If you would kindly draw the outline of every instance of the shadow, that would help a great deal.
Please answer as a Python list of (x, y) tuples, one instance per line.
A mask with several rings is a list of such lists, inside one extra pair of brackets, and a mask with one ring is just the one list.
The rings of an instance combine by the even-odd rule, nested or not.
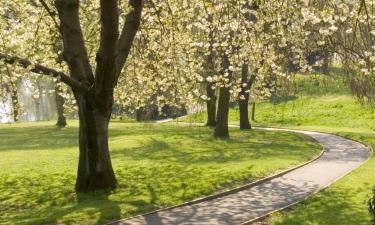
[(306, 197), (317, 190), (320, 186), (313, 182), (305, 181), (296, 182), (293, 180), (284, 178), (272, 180), (251, 188), (241, 191), (216, 199), (191, 205), (184, 206), (133, 218), (112, 224), (117, 225), (190, 225), (207, 224), (224, 225), (241, 224), (250, 219), (255, 218), (278, 209), (289, 205)]
[(293, 101), (298, 99), (298, 97), (296, 96), (277, 96), (279, 97), (275, 97), (270, 100), (271, 103), (275, 105), (276, 105), (289, 102), (289, 101)]
[[(128, 225), (141, 224), (153, 225), (196, 224), (215, 224), (220, 225), (239, 224), (250, 219), (253, 219), (278, 209), (286, 207), (302, 200), (321, 189), (330, 183), (325, 176), (319, 175), (315, 167), (315, 163), (320, 163), (323, 168), (329, 161), (329, 164), (342, 174), (345, 174), (352, 169), (346, 167), (351, 164), (355, 165), (367, 159), (369, 153), (361, 144), (332, 135), (315, 134), (313, 136), (327, 146), (327, 153), (320, 159), (314, 163), (306, 166), (303, 174), (298, 171), (292, 172), (259, 185), (230, 195), (209, 201), (187, 206), (172, 209), (130, 219), (116, 224), (124, 224)], [(336, 189), (327, 189), (314, 196), (298, 205), (297, 210), (276, 223), (277, 225), (336, 224), (337, 221), (345, 221), (345, 224), (364, 224), (363, 221), (368, 222), (369, 217), (366, 211), (366, 204), (354, 204), (350, 198), (357, 197), (363, 193), (371, 190), (360, 186), (353, 188), (350, 184)], [(307, 204), (308, 208), (300, 206)]]
[[(142, 140), (138, 140), (137, 146), (130, 148), (122, 148), (114, 149), (110, 152), (113, 158), (124, 157), (134, 160), (151, 160), (163, 162), (167, 161), (176, 162), (182, 164), (200, 164), (205, 162), (220, 163), (237, 162), (250, 159), (284, 158), (288, 156), (284, 153), (288, 150), (288, 155), (298, 155), (304, 157), (308, 157), (310, 153), (301, 151), (291, 139), (291, 134), (279, 132), (277, 134), (277, 139), (271, 140), (272, 132), (256, 130), (239, 132), (233, 131), (236, 135), (230, 139), (218, 139), (212, 138), (210, 133), (205, 127), (203, 135), (197, 135), (190, 131), (183, 130), (179, 131), (173, 130), (173, 133), (169, 133), (166, 126), (163, 133), (163, 138), (157, 139), (153, 137), (147, 137), (147, 133), (144, 134)], [(295, 135), (297, 139), (301, 139), (310, 143), (312, 140), (302, 135)], [(249, 132), (254, 136), (252, 140), (247, 139)], [(245, 134), (245, 136), (236, 136), (241, 135)], [(210, 145), (204, 144), (209, 142)], [(170, 138), (172, 135), (174, 138)]]
[(60, 128), (53, 126), (46, 126), (36, 125), (34, 126), (28, 126), (26, 130), (24, 127), (18, 127), (6, 128), (2, 127), (0, 130), (0, 151), (11, 149), (34, 150), (41, 150), (45, 149), (50, 150), (60, 149), (65, 147), (69, 147), (78, 146), (78, 128), (74, 127)]
[(352, 164), (360, 166), (364, 162), (370, 157), (371, 153), (367, 148), (367, 147), (360, 143), (347, 139), (338, 136), (332, 135), (322, 134), (316, 133), (311, 135), (315, 138), (322, 144), (323, 144), (325, 148), (325, 152), (323, 156), (322, 156), (320, 160), (328, 162), (331, 164), (335, 163), (337, 165), (343, 164), (349, 167), (349, 168), (353, 166)]
[(328, 189), (309, 199), (300, 203), (293, 207), (283, 212), (283, 216), (272, 224), (279, 225), (286, 225), (325, 224), (337, 224), (338, 221), (344, 222), (345, 225), (364, 224), (369, 224), (369, 216), (365, 202), (359, 206), (353, 203), (348, 197), (358, 195), (360, 192), (369, 190), (364, 190), (348, 188), (344, 188), (340, 189)]
[[(26, 127), (9, 125), (9, 129), (5, 124), (0, 129), (0, 151), (3, 151), (11, 149), (28, 150), (55, 150), (78, 146), (79, 128), (76, 126), (71, 126), (63, 128), (59, 128), (53, 125), (43, 125), (36, 123), (34, 124), (28, 123)], [(144, 124), (121, 122), (110, 122), (109, 135), (110, 140), (119, 136), (128, 136), (139, 135), (143, 133), (150, 135), (154, 135), (150, 130), (157, 132), (165, 130), (162, 125), (152, 124)], [(170, 131), (168, 134), (172, 134), (174, 131)]]
[[(28, 209), (27, 215), (18, 216), (12, 220), (11, 224), (83, 224), (101, 225), (120, 218), (123, 217), (120, 206), (121, 203), (111, 199), (111, 192), (99, 192), (87, 194), (77, 194), (73, 192), (57, 193), (53, 190), (42, 193), (38, 193), (38, 199), (43, 206), (37, 205), (34, 206), (35, 210)], [(57, 194), (62, 194), (66, 196), (63, 198), (56, 198)], [(19, 206), (16, 210), (20, 210)], [(75, 221), (75, 223), (71, 223), (71, 221)], [(64, 223), (60, 222), (64, 220)]]
[[(311, 152), (306, 151), (306, 144), (312, 144), (299, 141), (303, 137), (299, 135), (292, 135), (288, 133), (256, 130), (248, 131), (240, 131), (236, 129), (231, 129), (232, 138), (227, 140), (217, 140), (212, 137), (212, 130), (205, 127), (164, 125), (156, 124), (129, 124), (123, 125), (115, 122), (110, 129), (110, 143), (119, 141), (111, 153), (119, 184), (118, 190), (111, 193), (96, 193), (76, 196), (73, 192), (76, 166), (69, 161), (64, 162), (64, 166), (54, 165), (48, 160), (48, 165), (53, 165), (48, 173), (38, 173), (38, 166), (44, 167), (36, 164), (28, 170), (18, 171), (10, 177), (0, 176), (0, 192), (13, 198), (11, 205), (2, 198), (0, 200), (0, 208), (5, 208), (7, 213), (11, 211), (16, 211), (14, 219), (10, 222), (26, 221), (25, 224), (45, 224), (47, 221), (57, 225), (63, 221), (67, 223), (79, 221), (80, 224), (101, 224), (131, 215), (148, 212), (158, 208), (172, 205), (213, 193), (218, 190), (222, 190), (270, 173), (269, 168), (276, 169), (269, 165), (264, 171), (254, 166), (269, 163), (269, 160), (299, 160), (311, 158)], [(76, 145), (78, 132), (77, 127), (70, 127), (60, 130), (50, 126), (32, 126), (30, 133), (24, 134), (25, 128), (0, 129), (0, 150), (4, 151), (8, 149), (33, 150), (62, 149)], [(132, 141), (132, 146), (122, 146), (125, 138)], [(158, 219), (152, 219), (149, 223)], [(159, 223), (165, 222), (160, 219)]]
[[(122, 214), (121, 215), (121, 210), (118, 202), (109, 199), (111, 192), (106, 192), (102, 191), (104, 192), (99, 192), (92, 194), (78, 194), (77, 197), (77, 205), (79, 209), (79, 210), (92, 209), (95, 211), (95, 214), (99, 214), (99, 218), (92, 224), (100, 225), (108, 222), (114, 219), (120, 219)], [(92, 201), (93, 196), (93, 194), (96, 201)]]

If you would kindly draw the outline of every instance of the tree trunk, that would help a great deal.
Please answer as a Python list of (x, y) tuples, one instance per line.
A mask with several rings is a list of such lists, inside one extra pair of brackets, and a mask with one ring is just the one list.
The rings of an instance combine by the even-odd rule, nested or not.
[(80, 0), (54, 0), (60, 22), (59, 29), (63, 45), (63, 59), (68, 65), (70, 76), (58, 71), (39, 64), (34, 64), (29, 60), (7, 55), (0, 52), (0, 59), (9, 64), (17, 62), (21, 66), (28, 69), (32, 72), (60, 78), (65, 83), (72, 88), (78, 105), (80, 126), (79, 131), (79, 161), (76, 188), (76, 192), (87, 192), (102, 189), (115, 189), (117, 184), (110, 158), (108, 143), (108, 127), (112, 112), (114, 87), (116, 86), (122, 70), (130, 53), (134, 39), (139, 28), (144, 0), (129, 0), (130, 12), (126, 15), (121, 35), (119, 35), (119, 2), (115, 0), (106, 0), (100, 1), (100, 45), (96, 57), (96, 64), (95, 77), (89, 59), (81, 26), (80, 13)]
[(242, 130), (251, 129), (251, 125), (249, 119), (248, 105), (249, 101), (249, 93), (245, 94), (245, 98), (244, 99), (240, 99), (239, 103), (240, 115), (240, 129)]
[(216, 103), (217, 99), (216, 95), (215, 90), (212, 89), (212, 84), (207, 82), (206, 83), (206, 89), (207, 95), (209, 99), (206, 103), (207, 109), (207, 119), (206, 126), (214, 127), (216, 124)]
[(257, 103), (253, 102), (252, 107), (252, 121), (255, 121), (255, 112), (256, 104)]
[[(228, 85), (224, 85), (220, 88), (219, 95), (218, 106), (217, 115), (217, 119), (214, 134), (215, 137), (222, 137), (226, 138), (229, 137), (228, 120), (229, 111), (230, 97), (230, 88)], [(227, 55), (224, 54), (223, 59), (223, 74), (228, 71), (228, 83), (230, 83), (232, 78), (232, 73), (229, 69), (230, 63)]]
[(248, 83), (248, 66), (247, 64), (243, 64), (242, 69), (242, 74), (241, 80), (242, 84), (246, 84), (246, 86), (242, 85), (241, 88), (241, 92), (239, 93), (240, 97), (239, 100), (240, 120), (240, 129), (242, 130), (251, 129), (251, 125), (249, 119), (248, 107), (249, 99), (249, 91), (251, 88)]
[(19, 119), (19, 107), (18, 92), (18, 88), (17, 81), (13, 81), (12, 78), (12, 73), (8, 66), (9, 65), (6, 65), (6, 69), (8, 77), (10, 82), (9, 85), (6, 85), (5, 83), (5, 88), (8, 93), (10, 93), (11, 99), (12, 103), (11, 101), (13, 112), (13, 118), (14, 122), (17, 122)]
[(325, 75), (329, 75), (330, 73), (329, 67), (330, 61), (330, 55), (328, 51), (324, 51), (323, 56), (322, 72)]
[(17, 122), (19, 119), (19, 107), (18, 94), (17, 85), (12, 85), (11, 97), (13, 112), (13, 118), (14, 122)]
[[(213, 88), (214, 87), (213, 83), (206, 80), (205, 83), (206, 87), (206, 91), (207, 97), (210, 99), (206, 102), (207, 110), (207, 119), (206, 126), (208, 126), (212, 127), (216, 126), (216, 105), (217, 99), (215, 91)], [(206, 59), (206, 67), (208, 71), (207, 75), (212, 78), (215, 73), (215, 56), (214, 47), (213, 47), (215, 42), (214, 37), (214, 32), (213, 28), (210, 28), (209, 37), (210, 40), (209, 45), (209, 53)], [(213, 22), (213, 16), (209, 14), (208, 19), (209, 23), (212, 24)]]
[(108, 115), (104, 115), (94, 106), (93, 96), (77, 93), (76, 97), (79, 109), (79, 153), (79, 158), (78, 173), (76, 183), (76, 192), (88, 192), (100, 189), (108, 189), (112, 190), (115, 189), (117, 184), (110, 157), (108, 142), (108, 131), (109, 119)]
[(59, 87), (58, 80), (55, 84), (55, 96), (56, 104), (57, 118), (58, 116), (56, 126), (60, 127), (64, 127), (67, 125), (66, 118), (64, 115), (64, 105), (65, 101), (63, 97), (59, 94), (61, 94), (61, 91)]
[(229, 88), (227, 87), (221, 87), (220, 89), (218, 105), (217, 118), (214, 134), (215, 137), (229, 137), (228, 120), (229, 109), (230, 95)]
[(148, 121), (157, 120), (159, 116), (159, 113), (157, 105), (153, 104), (149, 104), (136, 110), (136, 121), (140, 122), (143, 121)]

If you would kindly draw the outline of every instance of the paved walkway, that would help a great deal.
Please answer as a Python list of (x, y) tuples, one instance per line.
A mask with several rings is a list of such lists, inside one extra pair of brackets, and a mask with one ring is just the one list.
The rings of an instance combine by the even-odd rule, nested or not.
[(241, 224), (246, 222), (268, 214), (303, 200), (312, 194), (328, 186), (365, 162), (370, 156), (370, 151), (362, 144), (334, 135), (316, 132), (304, 131), (292, 131), (305, 134), (314, 138), (324, 146), (325, 151), (321, 158), (307, 165), (297, 169), (282, 176), (265, 182), (253, 187), (228, 195), (192, 205), (183, 206), (154, 213), (143, 216), (139, 216), (112, 223), (118, 225), (208, 225), (232, 225)]

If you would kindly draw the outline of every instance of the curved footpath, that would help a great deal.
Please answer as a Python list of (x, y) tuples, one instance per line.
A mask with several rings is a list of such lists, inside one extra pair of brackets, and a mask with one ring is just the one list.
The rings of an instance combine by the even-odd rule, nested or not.
[(279, 130), (296, 132), (305, 134), (315, 139), (324, 146), (324, 152), (322, 156), (316, 160), (306, 165), (285, 174), (260, 183), (254, 186), (232, 193), (205, 201), (172, 208), (111, 223), (118, 225), (208, 225), (228, 225), (245, 224), (265, 216), (275, 211), (280, 210), (305, 199), (309, 196), (328, 186), (340, 178), (344, 176), (364, 163), (370, 157), (371, 153), (367, 147), (360, 143), (340, 137), (335, 135), (317, 132), (282, 129), (264, 128), (270, 130)]

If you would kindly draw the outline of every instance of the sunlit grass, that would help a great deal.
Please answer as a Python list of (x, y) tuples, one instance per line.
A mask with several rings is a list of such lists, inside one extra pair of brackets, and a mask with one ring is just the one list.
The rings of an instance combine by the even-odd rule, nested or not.
[[(370, 225), (370, 216), (367, 210), (367, 201), (371, 195), (371, 190), (375, 183), (375, 157), (373, 156), (369, 161), (359, 168), (335, 183), (330, 187), (304, 202), (294, 207), (286, 213), (279, 213), (274, 215), (271, 220), (273, 225), (343, 225)], [(300, 129), (310, 129), (336, 133), (340, 135), (360, 141), (370, 146), (375, 150), (375, 132), (365, 128), (350, 131), (346, 128), (318, 126), (299, 126)]]
[(319, 153), (322, 149), (319, 145), (302, 135), (283, 132), (262, 131), (258, 130), (248, 131), (231, 130), (231, 140), (217, 140), (212, 137), (212, 130), (202, 127), (112, 122), (110, 130), (110, 144), (114, 167), (119, 183), (119, 188), (111, 193), (98, 193), (79, 195), (74, 194), (74, 186), (78, 154), (77, 143), (78, 131), (77, 122), (69, 121), (69, 127), (62, 129), (54, 128), (53, 122), (9, 124), (0, 124), (0, 224), (98, 224), (176, 204), (232, 187), (270, 174), (308, 160)]
[[(313, 77), (298, 77), (296, 84), (299, 88), (300, 95), (276, 103), (266, 102), (256, 104), (255, 125), (265, 126), (284, 127), (306, 130), (313, 130), (334, 133), (363, 142), (375, 149), (375, 112), (370, 108), (361, 106), (350, 94), (348, 90), (343, 84), (343, 77), (338, 76), (330, 77), (318, 75)], [(370, 197), (372, 188), (375, 184), (375, 157), (372, 157), (369, 161), (358, 169), (343, 178), (328, 188), (309, 199), (286, 211), (273, 215), (268, 222), (275, 225), (370, 225), (370, 217), (367, 210), (367, 201)], [(200, 122), (205, 121), (206, 113), (198, 113), (183, 120), (193, 122)], [(238, 125), (239, 117), (238, 109), (233, 108), (230, 112), (230, 122)]]

